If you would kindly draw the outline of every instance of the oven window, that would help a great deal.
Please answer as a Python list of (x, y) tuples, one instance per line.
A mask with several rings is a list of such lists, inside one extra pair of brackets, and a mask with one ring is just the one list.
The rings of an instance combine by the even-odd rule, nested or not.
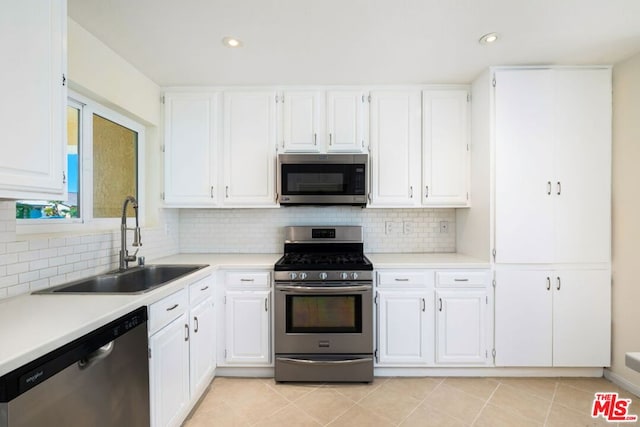
[(338, 295), (306, 296), (286, 295), (286, 333), (362, 333), (362, 295)]

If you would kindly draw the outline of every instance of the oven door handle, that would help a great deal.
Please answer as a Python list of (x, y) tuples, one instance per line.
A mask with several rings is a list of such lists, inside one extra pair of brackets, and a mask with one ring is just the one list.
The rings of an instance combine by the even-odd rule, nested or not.
[(353, 359), (335, 360), (319, 360), (301, 359), (282, 357), (277, 357), (277, 361), (296, 364), (313, 365), (347, 365), (363, 363), (372, 362), (374, 358), (369, 357)]
[(306, 293), (339, 294), (368, 291), (372, 290), (372, 287), (368, 285), (354, 285), (350, 286), (328, 287), (297, 286), (277, 285), (276, 290), (289, 293)]

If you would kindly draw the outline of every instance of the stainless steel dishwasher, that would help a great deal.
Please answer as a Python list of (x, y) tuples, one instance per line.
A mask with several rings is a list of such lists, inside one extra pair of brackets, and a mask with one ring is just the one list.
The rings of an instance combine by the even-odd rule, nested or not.
[(150, 426), (149, 397), (149, 375), (146, 307), (142, 307), (19, 368), (0, 377), (0, 427), (38, 427), (50, 426), (81, 427)]

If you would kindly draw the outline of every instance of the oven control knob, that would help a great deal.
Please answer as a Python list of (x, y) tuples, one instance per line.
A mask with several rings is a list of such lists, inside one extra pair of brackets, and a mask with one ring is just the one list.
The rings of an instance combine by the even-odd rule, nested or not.
[(302, 271), (299, 275), (299, 277), (301, 280), (305, 280), (307, 277), (307, 273), (303, 272)]
[(328, 276), (326, 272), (322, 272), (320, 273), (319, 274), (319, 278), (322, 280), (326, 280)]
[(296, 272), (292, 272), (289, 274), (290, 280), (295, 280), (297, 278), (297, 274)]
[(352, 274), (351, 272), (351, 277), (354, 281), (355, 280), (358, 278), (358, 273), (354, 272)]
[(348, 278), (348, 273), (344, 272), (340, 273), (340, 278), (343, 280), (347, 280)]

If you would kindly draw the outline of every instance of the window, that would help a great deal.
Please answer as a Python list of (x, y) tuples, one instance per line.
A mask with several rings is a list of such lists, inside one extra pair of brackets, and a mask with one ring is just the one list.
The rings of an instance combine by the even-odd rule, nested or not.
[[(113, 218), (120, 218), (123, 201), (129, 194), (141, 200), (143, 191), (139, 186), (139, 176), (144, 170), (144, 126), (128, 118), (93, 101), (76, 94), (70, 94), (67, 109), (67, 200), (28, 200), (16, 202), (16, 217), (21, 227), (35, 228), (29, 231), (37, 232), (39, 227), (46, 231), (51, 231), (51, 225), (78, 224), (86, 223), (101, 224), (113, 224)], [(134, 210), (129, 207), (128, 216), (134, 216)], [(143, 218), (142, 210), (139, 217)]]

